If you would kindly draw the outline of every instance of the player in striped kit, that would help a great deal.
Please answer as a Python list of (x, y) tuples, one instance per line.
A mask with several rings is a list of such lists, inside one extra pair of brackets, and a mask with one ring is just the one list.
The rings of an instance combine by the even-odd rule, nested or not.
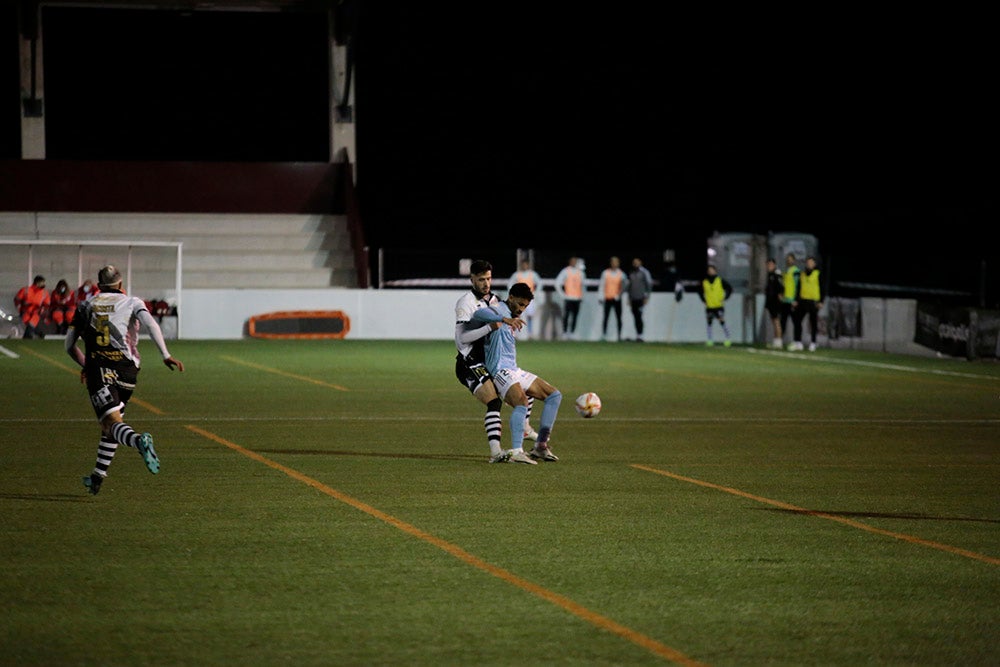
[[(562, 396), (560, 391), (543, 379), (517, 366), (515, 330), (523, 325), (520, 315), (535, 296), (526, 283), (517, 283), (510, 288), (507, 300), (477, 310), (471, 315), (474, 322), (498, 325), (487, 336), (485, 347), (486, 366), (491, 374), (498, 394), (513, 409), (510, 419), (510, 427), (512, 432), (510, 461), (534, 464), (536, 459), (555, 462), (559, 460), (549, 447), (548, 442), (558, 411)], [(529, 398), (538, 398), (544, 402), (537, 440), (532, 450), (526, 454), (523, 450), (523, 437), (521, 433), (525, 421)]]
[[(472, 314), (478, 309), (498, 303), (500, 299), (491, 291), (492, 279), (492, 266), (487, 260), (473, 260), (470, 270), (471, 290), (462, 295), (456, 303), (455, 312), (456, 321), (455, 338), (457, 351), (455, 370), (456, 377), (481, 402), (488, 407), (483, 421), (491, 453), (490, 463), (508, 462), (511, 453), (502, 449), (501, 444), (502, 425), (500, 415), (502, 401), (498, 395), (491, 375), (485, 365), (484, 338), (494, 326), (471, 321)], [(530, 403), (524, 423), (524, 438), (535, 440), (539, 436), (531, 427), (529, 422), (531, 407)]]
[[(158, 474), (160, 465), (150, 433), (137, 433), (123, 419), (124, 410), (135, 389), (140, 366), (140, 357), (137, 346), (140, 324), (144, 326), (155, 343), (167, 367), (184, 372), (183, 362), (172, 357), (167, 348), (161, 329), (140, 298), (127, 295), (122, 291), (122, 275), (113, 265), (107, 265), (98, 272), (99, 294), (79, 304), (65, 339), (65, 351), (82, 367), (81, 382), (85, 381), (92, 406), (101, 425), (101, 434), (94, 471), (82, 480), (92, 495), (98, 493), (119, 445), (137, 448), (151, 474)], [(84, 341), (85, 353), (76, 344), (81, 337)]]

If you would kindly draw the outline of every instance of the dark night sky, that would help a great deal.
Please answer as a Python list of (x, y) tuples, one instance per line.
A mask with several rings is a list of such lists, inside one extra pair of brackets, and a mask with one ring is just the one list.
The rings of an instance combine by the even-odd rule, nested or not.
[(373, 245), (438, 243), (453, 237), (457, 246), (486, 237), (496, 246), (557, 250), (628, 247), (676, 248), (682, 271), (701, 271), (706, 238), (714, 232), (804, 231), (818, 235), (822, 254), (837, 257), (841, 279), (960, 289), (976, 287), (981, 259), (1000, 272), (996, 210), (996, 102), (991, 98), (997, 49), (977, 17), (826, 15), (783, 12), (703, 15), (664, 9), (623, 10), (620, 5), (574, 17), (530, 8), (487, 16), (429, 15), (410, 6), (362, 14), (358, 44), (359, 180)]
[[(986, 261), (989, 301), (1000, 308), (1000, 226), (997, 219), (996, 46), (986, 15), (860, 9), (676, 9), (655, 2), (538, 9), (541, 3), (452, 5), (445, 10), (426, 3), (365, 3), (359, 11), (354, 44), (358, 180), (368, 244), (373, 248), (450, 249), (448, 257), (487, 253), (493, 258), (512, 258), (515, 248), (534, 248), (562, 263), (569, 254), (619, 255), (675, 249), (682, 276), (695, 277), (703, 270), (706, 240), (713, 232), (805, 231), (819, 237), (821, 260), (830, 262), (838, 280), (977, 291)], [(46, 107), (50, 158), (324, 161), (329, 156), (324, 15), (221, 12), (157, 14), (57, 7), (46, 9)]]

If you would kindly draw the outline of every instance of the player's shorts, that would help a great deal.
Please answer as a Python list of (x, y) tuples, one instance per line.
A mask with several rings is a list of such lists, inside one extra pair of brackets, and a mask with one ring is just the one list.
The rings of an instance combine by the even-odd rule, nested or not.
[(765, 309), (770, 317), (773, 319), (779, 317), (781, 312), (781, 302), (779, 301), (769, 303), (765, 303)]
[(471, 393), (475, 394), (480, 387), (492, 380), (492, 378), (484, 363), (468, 360), (459, 353), (456, 357), (455, 374), (458, 380), (469, 389)]
[(725, 317), (724, 308), (720, 307), (721, 308), (706, 308), (706, 318), (708, 323), (712, 323), (716, 318), (720, 321), (724, 321)]
[(92, 405), (99, 422), (108, 415), (116, 410), (122, 412), (130, 399), (135, 389), (139, 369), (130, 361), (115, 362), (104, 360), (99, 364), (95, 361), (89, 360), (86, 369), (86, 383)]
[(511, 386), (518, 384), (526, 391), (537, 378), (537, 375), (518, 368), (512, 369), (502, 369), (492, 378), (497, 389), (499, 395), (503, 400)]

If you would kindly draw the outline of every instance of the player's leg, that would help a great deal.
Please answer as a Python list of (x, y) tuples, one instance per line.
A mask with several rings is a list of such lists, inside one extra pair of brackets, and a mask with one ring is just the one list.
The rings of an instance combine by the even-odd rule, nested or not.
[(507, 459), (501, 445), (502, 425), (500, 413), (502, 405), (502, 401), (497, 394), (492, 380), (488, 380), (477, 388), (475, 395), (480, 401), (486, 405), (486, 412), (484, 418), (484, 426), (490, 451), (491, 462), (500, 462)]
[(544, 401), (540, 422), (539, 435), (535, 445), (530, 454), (534, 458), (549, 461), (558, 461), (558, 457), (552, 452), (549, 443), (550, 438), (558, 413), (562, 398), (561, 392), (556, 388), (543, 379), (526, 373), (532, 377), (531, 382), (526, 391), (527, 395), (535, 397)]
[(717, 312), (718, 319), (723, 331), (724, 335), (724, 344), (727, 348), (731, 345), (731, 336), (725, 320), (724, 308), (720, 308)]
[(502, 427), (500, 413), (502, 405), (502, 401), (486, 368), (482, 363), (470, 365), (459, 355), (456, 359), (455, 373), (458, 380), (482, 403), (486, 406), (483, 424), (491, 454), (491, 461), (504, 459), (501, 443)]
[(523, 432), (525, 427), (528, 398), (520, 381), (523, 374), (519, 369), (501, 369), (493, 378), (498, 392), (503, 399), (513, 410), (509, 420), (511, 436), (511, 443), (510, 462), (536, 464), (524, 451), (523, 446), (524, 439)]
[(525, 422), (524, 439), (535, 441), (538, 437), (538, 433), (531, 427), (530, 420), (535, 399), (528, 395), (528, 401)]

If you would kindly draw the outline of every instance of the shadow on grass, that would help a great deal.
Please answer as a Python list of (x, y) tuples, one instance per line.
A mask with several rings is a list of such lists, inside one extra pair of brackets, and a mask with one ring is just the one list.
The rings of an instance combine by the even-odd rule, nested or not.
[(853, 512), (821, 510), (803, 510), (780, 508), (759, 508), (773, 512), (813, 515), (817, 514), (853, 518), (878, 518), (935, 521), (955, 521), (976, 522), (995, 523), (1000, 524), (1000, 519), (994, 519), (971, 517), (959, 517), (935, 516), (910, 513)]
[(11, 500), (17, 500), (63, 502), (82, 502), (86, 501), (91, 497), (89, 493), (83, 492), (79, 495), (71, 494), (49, 494), (9, 493), (0, 493), (0, 499)]

